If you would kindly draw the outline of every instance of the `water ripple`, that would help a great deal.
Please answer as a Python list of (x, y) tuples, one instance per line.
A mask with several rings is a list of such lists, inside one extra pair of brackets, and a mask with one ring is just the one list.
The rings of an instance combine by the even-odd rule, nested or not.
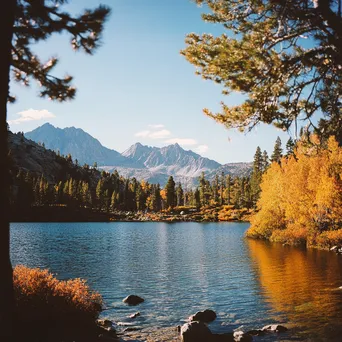
[[(342, 332), (338, 325), (342, 320), (342, 291), (335, 291), (342, 283), (342, 259), (330, 253), (319, 251), (308, 251), (267, 244), (257, 241), (247, 241), (242, 237), (249, 224), (229, 223), (180, 223), (174, 224), (154, 223), (12, 223), (11, 228), (12, 251), (11, 255), (13, 264), (25, 264), (32, 267), (47, 267), (61, 279), (79, 277), (87, 279), (90, 285), (101, 293), (105, 301), (103, 316), (118, 322), (124, 327), (131, 324), (142, 327), (175, 325), (184, 323), (190, 315), (199, 310), (210, 308), (219, 313), (217, 319), (209, 325), (213, 331), (220, 332), (230, 331), (243, 325), (243, 329), (259, 328), (269, 323), (284, 322), (292, 326), (297, 337), (309, 337), (314, 341), (314, 336), (329, 336), (329, 341), (334, 341), (334, 335)], [(122, 298), (132, 293), (145, 297), (145, 302), (137, 307), (129, 307), (122, 302)], [(142, 315), (133, 323), (127, 316), (139, 310)]]

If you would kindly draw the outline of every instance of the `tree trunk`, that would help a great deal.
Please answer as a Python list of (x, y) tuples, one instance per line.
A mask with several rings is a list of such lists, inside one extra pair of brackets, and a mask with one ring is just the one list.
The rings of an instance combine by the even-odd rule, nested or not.
[(6, 120), (7, 112), (7, 98), (9, 91), (9, 76), (11, 61), (11, 44), (13, 31), (14, 15), (16, 4), (16, 0), (8, 0), (2, 6), (0, 13), (0, 42), (1, 50), (0, 75), (0, 168), (2, 176), (0, 178), (0, 205), (1, 209), (0, 220), (0, 311), (0, 341), (13, 341), (12, 331), (14, 308), (13, 286), (12, 269), (10, 259), (9, 222), (9, 168), (7, 138), (7, 124)]

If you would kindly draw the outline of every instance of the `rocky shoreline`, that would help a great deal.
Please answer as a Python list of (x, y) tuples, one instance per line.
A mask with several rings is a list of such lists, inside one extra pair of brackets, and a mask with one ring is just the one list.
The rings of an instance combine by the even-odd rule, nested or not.
[[(198, 312), (188, 317), (185, 324), (172, 327), (148, 327), (144, 328), (134, 327), (129, 327), (121, 331), (117, 331), (115, 322), (106, 319), (102, 319), (97, 321), (98, 326), (104, 330), (105, 334), (99, 335), (99, 341), (108, 342), (113, 341), (158, 342), (220, 342), (249, 342), (253, 341), (254, 337), (287, 332), (288, 328), (282, 325), (278, 324), (267, 325), (259, 329), (244, 331), (240, 329), (227, 333), (213, 333), (207, 325), (214, 321), (217, 316), (213, 310), (207, 309)], [(123, 299), (123, 302), (131, 306), (137, 306), (145, 300), (137, 295), (130, 295)], [(128, 316), (131, 321), (140, 316), (140, 312)]]
[(230, 206), (212, 207), (197, 209), (184, 207), (179, 209), (175, 208), (172, 210), (164, 210), (159, 212), (139, 211), (123, 211), (117, 210), (113, 212), (100, 211), (89, 208), (61, 206), (49, 205), (51, 206), (34, 206), (25, 211), (12, 210), (10, 214), (11, 222), (112, 222), (116, 221), (121, 222), (249, 222), (250, 217), (253, 213), (252, 211), (244, 208), (240, 209), (235, 209)]
[(112, 221), (141, 222), (235, 222), (249, 222), (252, 212), (246, 209), (227, 209), (220, 207), (210, 207), (199, 210), (194, 209), (190, 210), (167, 210), (159, 212), (145, 212), (139, 211), (137, 212), (117, 211), (109, 215), (109, 220)]

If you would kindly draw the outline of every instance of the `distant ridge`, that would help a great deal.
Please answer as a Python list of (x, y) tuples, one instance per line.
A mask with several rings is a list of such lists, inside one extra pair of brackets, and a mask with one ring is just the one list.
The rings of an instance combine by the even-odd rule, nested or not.
[(81, 129), (80, 128), (70, 127), (62, 129), (54, 127), (53, 125), (47, 123), (25, 134), (25, 137), (36, 142), (44, 143), (45, 147), (54, 151), (59, 151), (61, 154), (66, 155), (70, 153), (74, 160), (77, 159), (80, 164), (87, 164), (91, 165), (96, 162), (98, 166), (105, 165), (125, 165), (131, 161), (122, 156), (119, 152), (105, 147), (96, 139)]
[(229, 163), (223, 165), (213, 160), (203, 157), (196, 153), (190, 150), (184, 150), (178, 143), (160, 148), (147, 146), (138, 142), (131, 146), (121, 154), (114, 150), (106, 148), (96, 139), (81, 129), (80, 128), (70, 127), (62, 129), (54, 127), (52, 124), (47, 123), (24, 135), (25, 137), (36, 142), (44, 143), (46, 148), (57, 151), (64, 155), (71, 154), (74, 161), (76, 158), (81, 165), (85, 163), (92, 166), (95, 161), (99, 167), (109, 172), (116, 170), (125, 177), (136, 177), (139, 181), (143, 179), (152, 183), (159, 183), (163, 186), (170, 175), (188, 187), (192, 187), (196, 184), (201, 173), (204, 172), (208, 179), (212, 179), (219, 173), (230, 174), (233, 176), (242, 176), (251, 173), (251, 163)]

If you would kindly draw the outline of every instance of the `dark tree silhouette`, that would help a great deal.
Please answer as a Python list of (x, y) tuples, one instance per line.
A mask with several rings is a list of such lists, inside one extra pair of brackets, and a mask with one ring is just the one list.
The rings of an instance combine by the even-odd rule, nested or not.
[(62, 11), (62, 5), (66, 4), (68, 0), (7, 0), (0, 13), (0, 24), (1, 34), (0, 43), (2, 54), (0, 68), (0, 166), (5, 176), (1, 177), (1, 205), (2, 213), (0, 217), (0, 274), (1, 278), (0, 287), (0, 341), (9, 341), (12, 333), (13, 294), (12, 271), (9, 253), (9, 182), (8, 169), (9, 171), (7, 140), (7, 101), (14, 101), (15, 97), (9, 94), (9, 85), (10, 75), (17, 81), (29, 86), (31, 80), (37, 80), (41, 88), (40, 96), (59, 101), (63, 101), (74, 98), (76, 90), (71, 84), (72, 76), (60, 78), (50, 74), (58, 61), (54, 56), (44, 63), (30, 50), (30, 44), (45, 40), (55, 33), (66, 32), (70, 34), (72, 47), (76, 50), (83, 49), (87, 54), (92, 54), (99, 44), (104, 23), (110, 11), (108, 7), (100, 6), (92, 10), (86, 9), (80, 16), (74, 16)]
[(2, 177), (0, 177), (0, 189), (1, 187), (0, 198), (1, 211), (0, 220), (0, 274), (1, 278), (0, 285), (0, 340), (9, 341), (12, 328), (13, 296), (13, 290), (12, 269), (10, 261), (9, 248), (9, 176), (7, 138), (7, 124), (6, 120), (7, 106), (7, 98), (9, 90), (9, 76), (11, 61), (11, 44), (13, 28), (16, 0), (8, 0), (6, 6), (0, 12), (0, 28), (1, 32), (0, 39), (0, 44), (2, 51), (2, 56), (0, 66), (0, 167), (2, 171)]

